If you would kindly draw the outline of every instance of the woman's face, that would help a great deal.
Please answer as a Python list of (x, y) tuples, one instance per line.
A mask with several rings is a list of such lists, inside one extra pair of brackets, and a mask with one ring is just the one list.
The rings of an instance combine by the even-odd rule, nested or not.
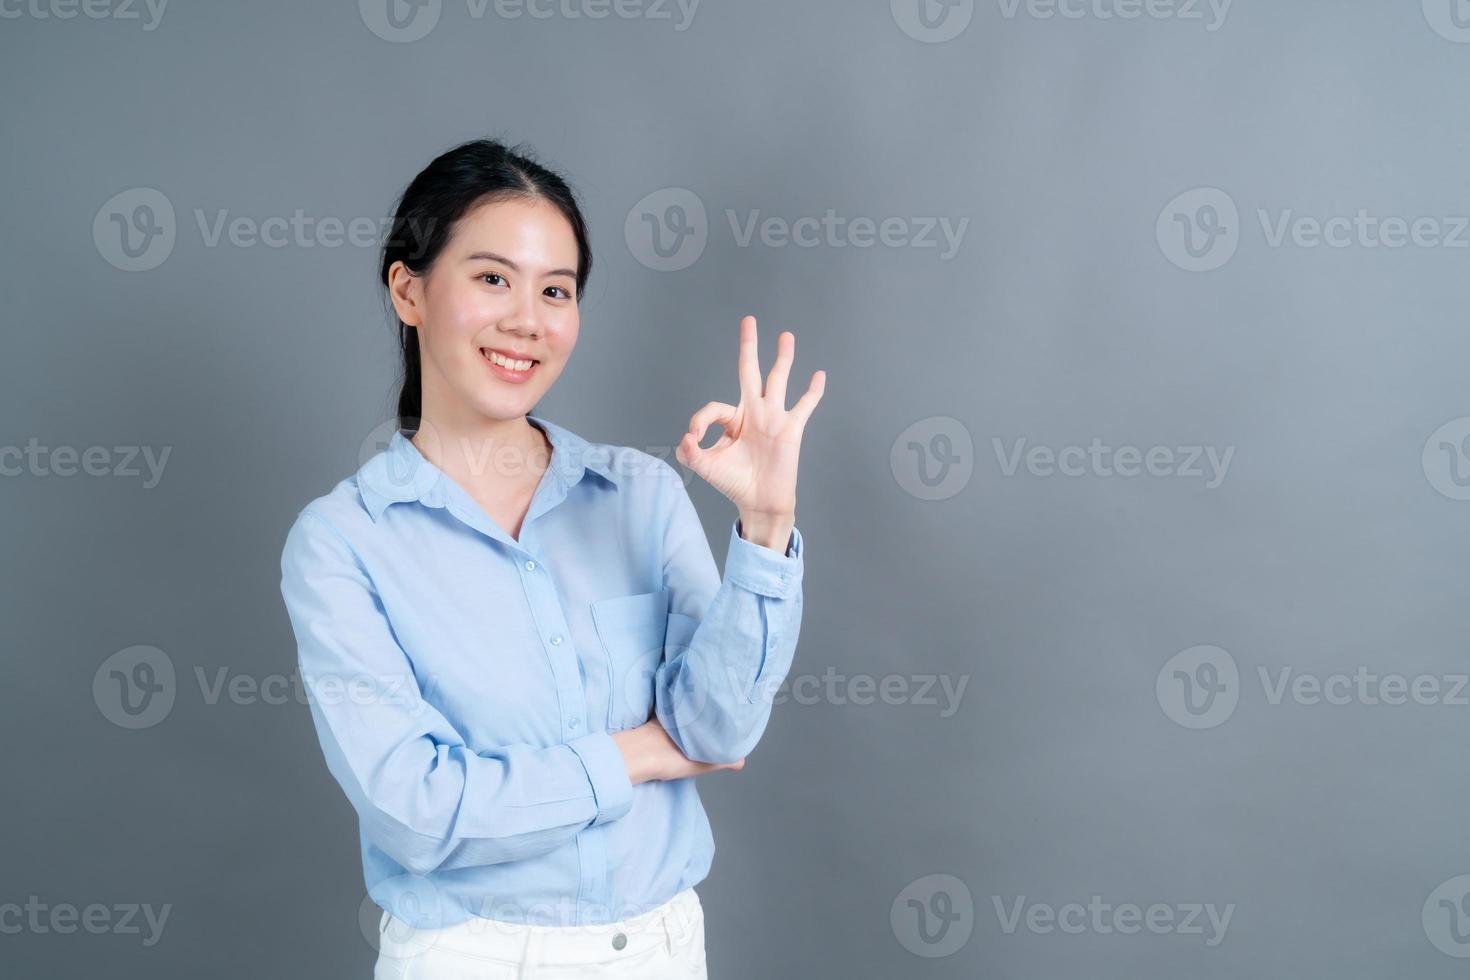
[[(460, 219), (448, 243), (425, 275), (414, 278), (399, 262), (390, 272), (390, 294), (403, 322), (419, 329), (424, 413), (451, 425), (470, 425), (485, 419), (507, 420), (526, 415), (556, 380), (575, 346), (579, 328), (578, 298), (576, 294), (577, 246), (572, 226), (555, 206), (541, 199), (508, 198), (479, 205)], [(502, 355), (515, 363), (494, 363)]]

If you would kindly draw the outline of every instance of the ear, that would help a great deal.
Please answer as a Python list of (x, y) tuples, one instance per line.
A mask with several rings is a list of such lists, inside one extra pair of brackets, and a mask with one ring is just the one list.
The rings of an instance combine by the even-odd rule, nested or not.
[(398, 317), (403, 323), (411, 327), (418, 327), (422, 325), (423, 284), (421, 278), (412, 274), (404, 262), (400, 261), (394, 263), (390, 268), (388, 276), (388, 291)]

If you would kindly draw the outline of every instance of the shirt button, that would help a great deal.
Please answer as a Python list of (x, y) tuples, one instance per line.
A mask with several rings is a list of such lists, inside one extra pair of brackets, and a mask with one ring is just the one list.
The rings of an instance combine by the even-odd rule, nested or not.
[(536, 566), (535, 560), (526, 560), (525, 567), (529, 570), (534, 570)]
[(551, 637), (551, 641), (550, 642), (554, 645), (560, 645), (562, 641), (562, 636), (558, 634)]
[(626, 947), (627, 943), (627, 938), (625, 934), (619, 931), (612, 939), (612, 945), (614, 949), (620, 950)]
[(579, 719), (575, 718), (570, 719), (569, 726), (570, 728), (574, 729), (578, 728), (579, 724)]

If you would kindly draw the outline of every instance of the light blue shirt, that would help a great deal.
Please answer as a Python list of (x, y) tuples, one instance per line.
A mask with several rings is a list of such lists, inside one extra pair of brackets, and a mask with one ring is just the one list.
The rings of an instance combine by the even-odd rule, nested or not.
[(735, 519), (722, 581), (681, 475), (668, 463), (636, 448), (595, 444), (533, 413), (527, 419), (547, 433), (553, 449), (516, 541), (401, 432), (356, 473), (304, 507), (289, 530), (283, 552), (281, 589), (298, 645), (299, 668), (327, 766), (358, 813), (365, 883), (377, 904), (417, 928), (440, 928), (477, 916), (548, 925), (603, 924), (646, 912), (707, 877), (715, 849), (694, 777), (632, 784), (611, 733), (640, 725), (654, 714), (689, 759), (731, 763), (752, 752), (768, 722), (773, 694), (792, 664), (802, 611), (803, 539), (794, 529), (784, 554), (743, 539)]

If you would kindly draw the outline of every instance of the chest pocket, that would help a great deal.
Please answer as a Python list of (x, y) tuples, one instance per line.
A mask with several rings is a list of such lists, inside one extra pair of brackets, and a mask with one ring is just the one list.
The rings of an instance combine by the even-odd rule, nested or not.
[(609, 598), (591, 603), (591, 610), (599, 641), (607, 660), (610, 681), (607, 731), (612, 732), (641, 725), (651, 717), (654, 701), (654, 675), (663, 657), (670, 593), (664, 589), (656, 592)]

